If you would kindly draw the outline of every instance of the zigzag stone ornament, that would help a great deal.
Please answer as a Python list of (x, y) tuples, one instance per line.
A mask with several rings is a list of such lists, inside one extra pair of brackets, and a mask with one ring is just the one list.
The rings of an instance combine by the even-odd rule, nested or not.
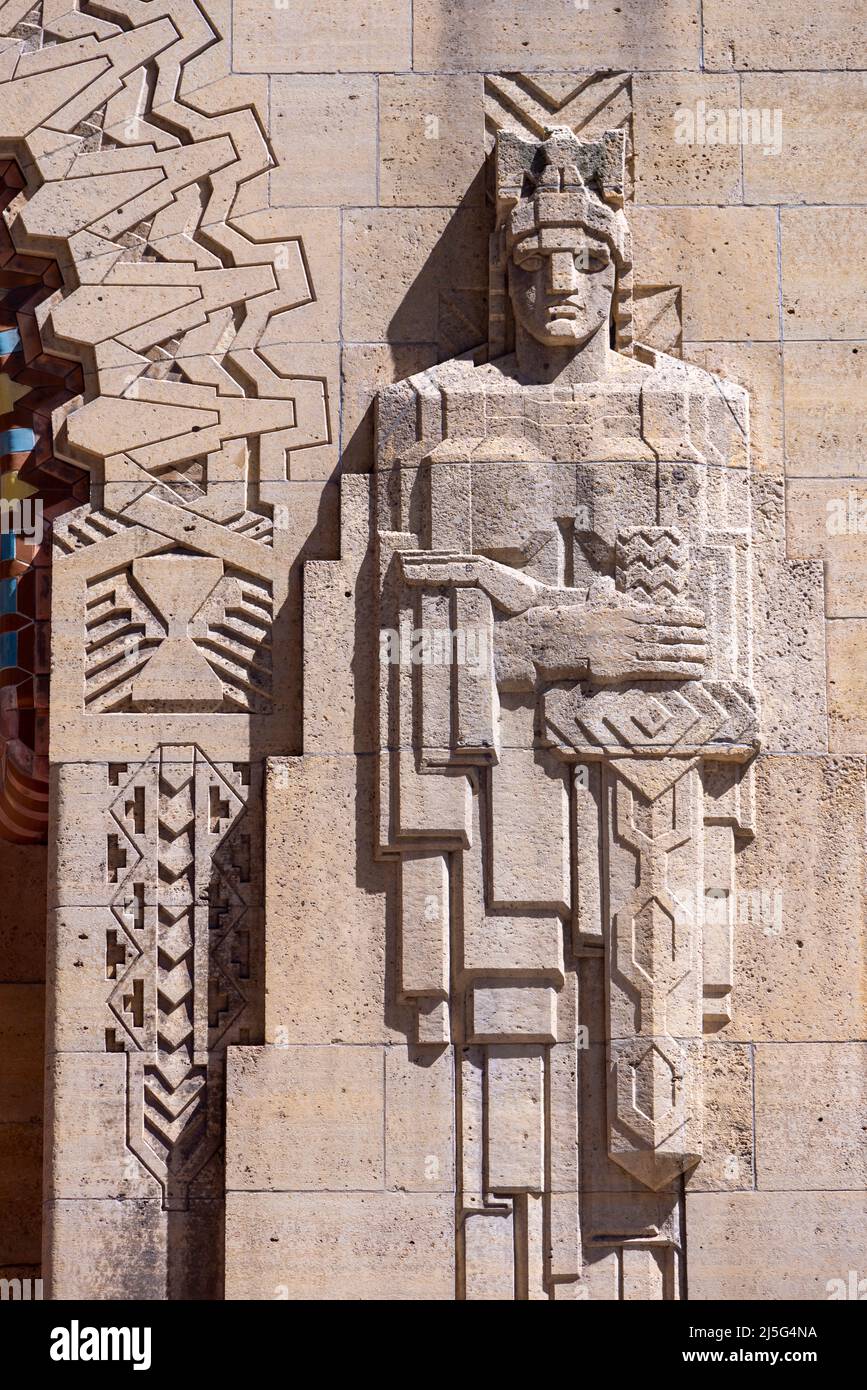
[(399, 864), (401, 998), (416, 1007), (418, 1044), (454, 1048), (458, 1147), (457, 1264), (461, 1297), (580, 1298), (607, 1270), (619, 1297), (678, 1298), (682, 1275), (681, 1183), (702, 1157), (702, 1036), (731, 1015), (731, 918), (704, 912), (705, 895), (733, 900), (735, 842), (752, 833), (750, 762), (758, 747), (756, 700), (752, 690), (748, 417), (745, 391), (633, 341), (631, 236), (624, 210), (624, 133), (616, 130), (584, 142), (567, 128), (551, 128), (537, 138), (502, 130), (497, 134), (490, 351), (439, 366), (379, 394), (377, 521), (382, 630), (419, 632), (452, 656), (443, 661), (385, 654), (381, 669), (380, 855)]
[(114, 769), (113, 777), (121, 785), (109, 813), (109, 862), (118, 885), (110, 906), (117, 923), (107, 937), (107, 974), (116, 981), (107, 1003), (114, 1022), (106, 1031), (108, 1049), (127, 1053), (128, 1144), (162, 1186), (166, 1208), (186, 1209), (190, 1185), (221, 1145), (222, 1056), (226, 1042), (247, 1039), (262, 1028), (256, 1010), (262, 979), (256, 953), (260, 934), (251, 859), (260, 847), (256, 802), (260, 793), (247, 766), (215, 768), (195, 747), (164, 748), (135, 770)]
[[(252, 196), (273, 162), (258, 107), (262, 84), (232, 74), (221, 24), (194, 0), (103, 3), (6, 0), (0, 98), (5, 263), (11, 276), (33, 270), (13, 328), (22, 342), (30, 375), (55, 372), (55, 395), (39, 400), (39, 458), (67, 490), (52, 500), (51, 744), (46, 750), (48, 674), (44, 647), (3, 641), (4, 689), (21, 692), (0, 728), (11, 772), (0, 789), (0, 832), (33, 839), (44, 833), (46, 751), (51, 761), (50, 1080), (45, 1265), (51, 1297), (215, 1297), (221, 1290), (224, 1048), (257, 1040), (262, 1033), (260, 788), (263, 759), (300, 743), (301, 680), (293, 649), (300, 635), (300, 560), (319, 499), (297, 476), (294, 459), (331, 440), (325, 380), (297, 358), (279, 327), (316, 296), (298, 231)], [(19, 547), (13, 581), (26, 597), (29, 554)], [(79, 1135), (85, 1165), (62, 1139), (67, 1129)], [(43, 720), (27, 747), (27, 705)], [(47, 589), (37, 616), (47, 628)]]

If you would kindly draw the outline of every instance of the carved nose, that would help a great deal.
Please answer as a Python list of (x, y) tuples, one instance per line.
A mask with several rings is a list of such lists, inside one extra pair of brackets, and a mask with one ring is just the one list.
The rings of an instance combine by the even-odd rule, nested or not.
[(554, 252), (549, 259), (549, 285), (551, 292), (570, 292), (576, 288), (576, 274), (574, 257), (572, 252)]

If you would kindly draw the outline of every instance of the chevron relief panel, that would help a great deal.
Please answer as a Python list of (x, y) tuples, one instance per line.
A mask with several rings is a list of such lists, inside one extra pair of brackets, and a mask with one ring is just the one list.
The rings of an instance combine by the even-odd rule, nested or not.
[(222, 1056), (227, 1043), (249, 1041), (259, 1032), (258, 899), (255, 859), (259, 841), (257, 773), (246, 765), (215, 766), (195, 747), (164, 747), (136, 768), (113, 765), (108, 778), (113, 796), (108, 810), (106, 860), (114, 889), (109, 900), (113, 924), (106, 932), (106, 978), (113, 983), (107, 998), (106, 1051), (127, 1053), (127, 1144), (161, 1186), (166, 1208), (187, 1206), (189, 1186), (221, 1147)]
[(631, 191), (632, 139), (632, 101), (631, 78), (628, 73), (602, 72), (589, 74), (547, 73), (522, 74), (518, 73), (488, 74), (485, 78), (485, 119), (489, 140), (493, 141), (497, 131), (508, 130), (523, 135), (543, 137), (546, 130), (554, 126), (567, 126), (584, 139), (611, 129), (623, 129), (626, 135), (628, 185)]

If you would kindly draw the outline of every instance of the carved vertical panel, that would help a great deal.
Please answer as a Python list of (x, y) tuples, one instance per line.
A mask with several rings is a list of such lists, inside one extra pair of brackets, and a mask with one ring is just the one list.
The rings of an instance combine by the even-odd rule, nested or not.
[(136, 769), (113, 767), (110, 779), (120, 786), (109, 811), (108, 864), (118, 883), (110, 905), (120, 930), (110, 929), (106, 945), (107, 974), (116, 981), (106, 1003), (115, 1022), (105, 1030), (108, 1051), (126, 1050), (128, 1063), (127, 1104), (129, 1147), (160, 1182), (166, 1207), (187, 1206), (189, 1185), (221, 1145), (222, 1053), (229, 1042), (253, 1042), (261, 1032), (260, 900), (255, 864), (261, 855), (257, 775), (244, 765), (212, 765), (196, 747), (167, 747)]
[[(707, 895), (733, 892), (733, 835), (749, 831), (749, 761), (757, 748), (757, 714), (750, 679), (749, 531), (744, 393), (662, 355), (631, 347), (631, 259), (623, 209), (625, 139), (616, 131), (583, 143), (562, 123), (547, 131), (550, 111), (567, 109), (533, 79), (488, 79), (487, 94), (497, 137), (497, 228), (492, 239), (492, 273), (514, 312), (493, 313), (491, 351), (517, 350), (485, 365), (449, 362), (380, 394), (378, 559), (383, 662), (380, 683), (380, 854), (400, 865), (401, 998), (416, 1009), (418, 1044), (455, 1049), (459, 1296), (471, 1299), (677, 1298), (682, 1286), (681, 1180), (701, 1159), (703, 1147), (703, 1027), (731, 1003), (730, 936), (703, 931)], [(609, 349), (609, 322), (576, 348), (569, 333), (595, 294), (607, 299), (620, 352)], [(582, 268), (594, 284), (570, 298), (569, 283), (588, 244), (596, 259)], [(468, 632), (479, 626), (486, 662), (468, 662)]]
[[(7, 277), (24, 276), (18, 325), (32, 388), (54, 373), (55, 394), (39, 400), (39, 460), (62, 485), (88, 480), (53, 530), (50, 758), (56, 792), (52, 900), (51, 1114), (62, 1115), (89, 1093), (99, 1102), (82, 1108), (80, 1146), (94, 1158), (84, 1174), (72, 1148), (50, 1142), (46, 1243), (52, 1295), (158, 1298), (220, 1292), (224, 1052), (228, 1044), (258, 1041), (262, 1031), (260, 782), (263, 759), (301, 744), (300, 557), (314, 513), (311, 484), (298, 482), (297, 452), (331, 444), (327, 381), (304, 363), (272, 324), (317, 298), (294, 213), (275, 213), (255, 198), (273, 162), (259, 109), (260, 83), (232, 74), (222, 26), (193, 2), (152, 7), (119, 0), (97, 10), (45, 6), (26, 14), (11, 0), (2, 13), (14, 32), (4, 51), (0, 143), (21, 169), (2, 208)], [(13, 712), (6, 696), (0, 739), (22, 742), (23, 698)], [(33, 706), (45, 722), (45, 652), (39, 648)], [(139, 1260), (120, 1263), (111, 1253), (135, 1229)], [(48, 595), (42, 587), (36, 617), (46, 620)], [(81, 1263), (72, 1269), (65, 1253), (81, 1245)]]

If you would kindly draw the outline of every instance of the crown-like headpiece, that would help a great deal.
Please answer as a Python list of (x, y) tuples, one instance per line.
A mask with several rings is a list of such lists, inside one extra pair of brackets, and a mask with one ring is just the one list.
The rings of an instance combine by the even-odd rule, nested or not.
[(616, 271), (614, 309), (616, 348), (630, 354), (632, 342), (632, 261), (630, 232), (623, 209), (625, 176), (625, 132), (606, 131), (593, 141), (581, 141), (568, 126), (547, 129), (544, 140), (527, 139), (508, 130), (497, 133), (495, 156), (495, 178), (497, 225), (491, 241), (490, 352), (493, 358), (509, 350), (511, 320), (506, 283), (506, 264), (514, 244), (549, 227), (580, 226), (609, 244)]

